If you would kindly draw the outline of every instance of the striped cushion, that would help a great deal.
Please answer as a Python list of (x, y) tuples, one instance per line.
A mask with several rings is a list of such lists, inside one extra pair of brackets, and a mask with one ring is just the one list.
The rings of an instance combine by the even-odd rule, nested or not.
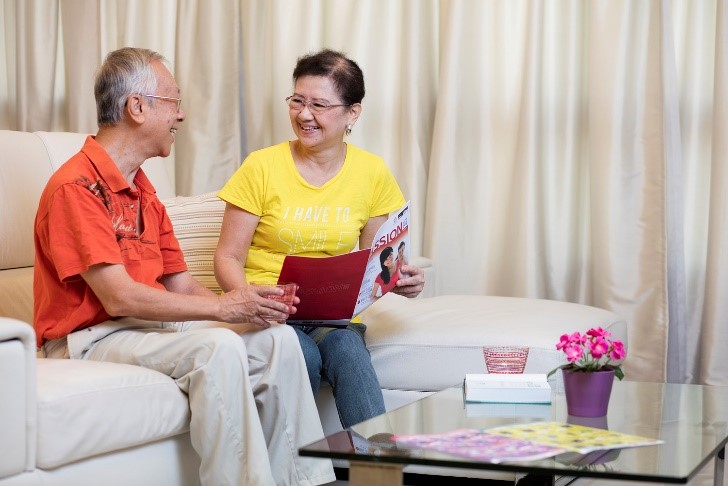
[(217, 293), (222, 293), (214, 277), (213, 258), (219, 236), (225, 206), (225, 202), (221, 200), (213, 193), (207, 193), (198, 196), (176, 197), (162, 201), (166, 208), (175, 230), (175, 234), (178, 239), (190, 272), (195, 278), (208, 288)]

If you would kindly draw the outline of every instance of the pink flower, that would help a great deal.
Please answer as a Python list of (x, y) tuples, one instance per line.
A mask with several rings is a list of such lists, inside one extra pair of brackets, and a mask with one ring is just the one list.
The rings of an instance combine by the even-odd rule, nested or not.
[(593, 337), (598, 338), (605, 338), (605, 339), (611, 336), (610, 332), (600, 327), (596, 327), (596, 328), (589, 329), (586, 334)]
[(610, 358), (614, 360), (623, 360), (626, 355), (626, 351), (622, 342), (618, 340), (612, 341), (612, 348), (610, 352)]
[(609, 350), (609, 345), (606, 339), (599, 337), (588, 342), (588, 346), (591, 353), (594, 359), (599, 359), (606, 354)]
[(567, 361), (571, 362), (575, 362), (582, 358), (583, 354), (583, 348), (580, 344), (576, 343), (570, 343), (565, 347), (564, 351), (567, 357)]
[(571, 343), (570, 336), (566, 334), (562, 334), (564, 335), (561, 335), (559, 343), (556, 344), (556, 348), (557, 350), (561, 350)]
[(560, 336), (560, 340), (559, 341), (556, 345), (556, 349), (558, 350), (562, 350), (568, 343), (568, 334), (564, 334)]
[(562, 365), (549, 372), (547, 376), (550, 376), (559, 369), (567, 369), (585, 372), (596, 372), (604, 370), (614, 370), (616, 377), (621, 380), (624, 376), (621, 366), (621, 362), (626, 356), (626, 348), (620, 340), (610, 340), (611, 332), (600, 327), (593, 327), (583, 334), (579, 332), (561, 335), (559, 341), (556, 345), (556, 349), (565, 352), (567, 364)]

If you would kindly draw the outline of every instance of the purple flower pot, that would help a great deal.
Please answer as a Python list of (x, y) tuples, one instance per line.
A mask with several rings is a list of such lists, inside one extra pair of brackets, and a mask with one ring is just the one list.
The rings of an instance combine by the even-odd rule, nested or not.
[(615, 374), (613, 370), (608, 370), (593, 372), (584, 372), (562, 369), (568, 414), (573, 416), (584, 417), (601, 417), (607, 414), (608, 406)]

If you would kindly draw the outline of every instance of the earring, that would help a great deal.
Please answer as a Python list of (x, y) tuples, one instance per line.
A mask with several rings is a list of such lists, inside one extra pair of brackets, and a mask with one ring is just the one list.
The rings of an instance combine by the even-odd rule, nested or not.
[(351, 124), (348, 124), (346, 127), (346, 132), (345, 130), (346, 135), (350, 135), (352, 131), (352, 127), (353, 128)]

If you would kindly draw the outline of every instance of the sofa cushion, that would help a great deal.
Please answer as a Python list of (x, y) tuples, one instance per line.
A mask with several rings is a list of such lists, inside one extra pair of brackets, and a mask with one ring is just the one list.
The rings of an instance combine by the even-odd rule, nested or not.
[(175, 234), (184, 253), (186, 263), (191, 274), (205, 286), (216, 293), (222, 293), (214, 276), (213, 256), (217, 245), (225, 207), (225, 202), (220, 199), (213, 193), (207, 193), (196, 196), (178, 197), (167, 199), (162, 201), (173, 224)]
[(31, 323), (33, 318), (33, 267), (25, 267), (0, 271), (0, 310), (0, 316), (9, 317), (21, 320), (27, 323)]
[(187, 432), (190, 416), (187, 397), (169, 376), (142, 367), (112, 363), (64, 359), (37, 359), (38, 392), (38, 440), (37, 463), (40, 468), (48, 469), (96, 455), (139, 445)]
[(486, 373), (483, 349), (485, 345), (516, 345), (529, 347), (525, 373), (545, 373), (565, 362), (564, 354), (554, 348), (562, 333), (578, 331), (584, 332), (591, 327), (600, 326), (609, 330), (626, 344), (626, 323), (613, 313), (586, 305), (538, 299), (466, 295), (449, 295), (418, 299), (408, 299), (389, 293), (362, 314), (363, 322), (367, 325), (366, 338), (368, 348), (382, 388), (394, 390), (437, 391), (462, 382), (466, 373)]
[(34, 216), (42, 190), (53, 171), (46, 149), (36, 135), (30, 133), (0, 130), (0, 150), (3, 160), (0, 182), (0, 214), (2, 214), (2, 231), (0, 231), (0, 269), (18, 268), (33, 265), (34, 258), (33, 237)]

